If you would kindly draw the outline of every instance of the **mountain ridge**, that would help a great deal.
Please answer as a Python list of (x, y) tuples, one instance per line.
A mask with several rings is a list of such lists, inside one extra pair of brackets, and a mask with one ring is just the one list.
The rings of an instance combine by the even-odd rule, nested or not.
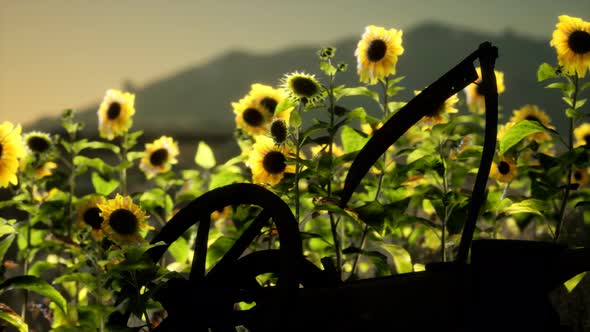
[[(231, 138), (234, 124), (231, 102), (236, 101), (248, 92), (251, 83), (261, 83), (277, 86), (282, 75), (295, 71), (303, 71), (316, 74), (321, 79), (316, 51), (325, 45), (338, 48), (334, 61), (348, 63), (348, 71), (338, 75), (338, 84), (359, 85), (354, 54), (359, 38), (351, 37), (341, 39), (331, 44), (298, 46), (263, 54), (257, 54), (241, 49), (232, 50), (206, 63), (187, 67), (160, 79), (135, 88), (137, 113), (134, 117), (134, 128), (143, 130), (153, 136), (170, 135), (204, 137)], [(555, 54), (546, 41), (520, 35), (508, 30), (501, 34), (494, 35), (430, 21), (404, 31), (403, 45), (406, 52), (398, 58), (397, 75), (406, 77), (399, 83), (406, 88), (394, 99), (406, 101), (412, 98), (412, 91), (423, 89), (477, 48), (481, 42), (490, 41), (499, 48), (498, 70), (505, 71), (506, 92), (500, 96), (500, 104), (506, 117), (514, 109), (530, 103), (538, 105), (556, 121), (563, 115), (563, 108), (559, 91), (544, 89), (542, 84), (536, 81), (536, 70), (542, 62), (555, 62)], [(83, 107), (76, 113), (79, 120), (87, 124), (85, 134), (92, 137), (97, 134), (97, 103)], [(26, 126), (39, 130), (54, 131), (59, 125), (59, 118), (43, 118)], [(554, 124), (559, 129), (566, 125), (558, 121)]]

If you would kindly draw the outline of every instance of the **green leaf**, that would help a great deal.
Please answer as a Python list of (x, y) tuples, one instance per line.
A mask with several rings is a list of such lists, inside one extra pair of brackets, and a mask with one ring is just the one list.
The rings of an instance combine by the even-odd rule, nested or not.
[(12, 289), (25, 289), (39, 294), (50, 299), (65, 313), (67, 312), (67, 303), (64, 297), (52, 286), (44, 280), (34, 276), (24, 275), (26, 276), (19, 276), (8, 279), (0, 284), (0, 291)]
[(341, 138), (345, 153), (349, 153), (361, 150), (367, 142), (368, 138), (363, 136), (352, 128), (348, 126), (342, 128), (341, 134)]
[(169, 247), (168, 249), (170, 253), (174, 258), (176, 262), (183, 263), (188, 262), (189, 257), (190, 253), (190, 249), (188, 243), (185, 238), (181, 237), (180, 237), (172, 243)]
[(585, 89), (590, 88), (590, 82), (587, 82), (580, 87), (580, 91), (584, 91)]
[(520, 213), (529, 213), (538, 215), (543, 217), (543, 213), (547, 208), (547, 204), (545, 201), (536, 199), (527, 199), (520, 202), (514, 203), (509, 206), (502, 209), (501, 213), (509, 215)]
[(369, 225), (381, 226), (383, 224), (385, 216), (385, 210), (384, 206), (379, 203), (379, 202), (375, 200), (357, 208), (353, 209), (358, 215), (360, 219), (364, 222)]
[(203, 141), (200, 141), (198, 145), (196, 154), (194, 160), (197, 165), (207, 169), (213, 168), (216, 164), (215, 157), (213, 151), (209, 145)]
[(583, 279), (587, 272), (583, 272), (579, 274), (570, 279), (565, 282), (564, 281), (564, 285), (570, 294), (581, 281)]
[(9, 234), (16, 233), (16, 231), (13, 226), (7, 225), (0, 225), (0, 237), (4, 235)]
[(545, 132), (546, 130), (539, 122), (530, 120), (524, 120), (517, 123), (513, 126), (506, 132), (504, 137), (499, 143), (499, 147), (500, 153), (504, 154), (504, 153), (517, 144), (525, 138), (532, 134), (540, 132)]
[(45, 272), (56, 266), (55, 264), (46, 261), (40, 260), (34, 263), (31, 267), (28, 272), (29, 275), (33, 275), (34, 276), (39, 277)]
[(107, 180), (100, 176), (97, 172), (93, 172), (91, 177), (92, 183), (96, 193), (101, 195), (106, 196), (113, 192), (119, 185), (119, 181), (116, 179)]
[(557, 75), (555, 70), (552, 66), (547, 63), (544, 63), (539, 66), (537, 73), (537, 78), (539, 82), (544, 81), (548, 79), (553, 78)]
[(0, 240), (0, 261), (4, 261), (4, 257), (8, 249), (9, 248), (16, 237), (16, 234), (10, 234)]
[(0, 303), (0, 318), (15, 327), (16, 327), (19, 332), (28, 332), (28, 326), (16, 312), (11, 308), (4, 303)]
[(54, 283), (75, 282), (79, 282), (87, 286), (93, 285), (95, 283), (96, 277), (91, 274), (87, 272), (80, 272), (78, 273), (74, 273), (64, 274), (55, 278)]
[(286, 98), (279, 102), (276, 107), (274, 114), (275, 116), (289, 109), (294, 107), (295, 105), (291, 99), (287, 98)]
[(380, 101), (380, 98), (378, 93), (369, 89), (369, 88), (362, 86), (361, 87), (357, 87), (347, 88), (342, 89), (342, 95), (345, 96), (365, 96), (370, 97), (374, 100), (378, 102)]
[(576, 110), (580, 108), (585, 105), (585, 104), (587, 100), (588, 99), (580, 99), (576, 101)]
[(412, 261), (409, 253), (403, 247), (393, 244), (384, 243), (380, 245), (386, 252), (390, 254), (393, 260), (394, 265), (398, 274), (404, 273), (408, 273), (413, 271)]
[(584, 117), (584, 114), (578, 111), (579, 110), (575, 110), (572, 108), (567, 108), (566, 111), (566, 116), (569, 118), (578, 119)]
[(290, 117), (290, 125), (295, 128), (299, 128), (300, 127), (302, 123), (302, 119), (300, 113), (297, 109), (293, 109), (291, 112)]
[(104, 162), (102, 159), (98, 158), (90, 158), (83, 156), (76, 156), (73, 161), (75, 166), (84, 167), (88, 167), (93, 168), (97, 170), (101, 173), (103, 174), (112, 172), (112, 167)]
[(73, 149), (75, 153), (78, 153), (85, 149), (106, 149), (111, 151), (117, 154), (120, 152), (120, 148), (117, 146), (113, 144), (104, 142), (96, 141), (89, 141), (85, 139), (83, 139), (73, 143)]

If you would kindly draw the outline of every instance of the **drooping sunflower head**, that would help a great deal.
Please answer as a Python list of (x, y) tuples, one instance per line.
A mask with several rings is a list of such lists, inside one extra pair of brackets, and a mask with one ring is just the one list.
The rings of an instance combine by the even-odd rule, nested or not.
[(297, 71), (286, 75), (282, 78), (282, 82), (281, 86), (283, 90), (290, 99), (296, 102), (300, 102), (304, 104), (314, 104), (320, 100), (322, 96), (322, 86), (313, 74), (309, 74), (302, 72), (297, 72)]
[(144, 154), (144, 156), (141, 160), (139, 167), (144, 172), (148, 179), (152, 178), (157, 174), (166, 172), (170, 170), (172, 165), (178, 162), (176, 158), (180, 152), (177, 144), (171, 137), (163, 136), (151, 143), (146, 144), (146, 148)]
[(11, 122), (6, 121), (0, 124), (0, 187), (6, 187), (10, 184), (16, 185), (18, 181), (17, 173), (19, 168), (20, 160), (25, 157), (26, 152), (21, 135), (21, 125), (14, 126)]
[(49, 134), (37, 131), (33, 131), (23, 135), (23, 139), (25, 143), (26, 148), (29, 153), (36, 154), (42, 154), (47, 152), (53, 147), (53, 142)]
[(107, 237), (116, 243), (123, 245), (140, 243), (144, 241), (143, 234), (147, 229), (153, 229), (148, 225), (147, 220), (148, 216), (141, 209), (138, 205), (134, 204), (131, 197), (117, 194), (115, 198), (109, 200), (104, 203), (98, 203), (97, 205), (100, 210), (100, 215), (103, 219), (101, 228)]
[[(431, 129), (433, 125), (448, 122), (448, 114), (454, 113), (458, 113), (458, 109), (454, 107), (459, 101), (459, 97), (455, 94), (454, 94), (438, 107), (425, 115), (422, 121), (424, 125), (421, 129), (426, 130)], [(415, 95), (418, 95), (421, 91), (418, 90), (414, 91)]]
[[(549, 116), (536, 105), (527, 104), (519, 109), (513, 111), (513, 115), (509, 121), (515, 124), (521, 121), (526, 120), (537, 121), (545, 127), (551, 129), (555, 129), (551, 124), (551, 120)], [(532, 134), (530, 138), (538, 142), (551, 140), (551, 136), (543, 131), (538, 133)]]
[(249, 96), (247, 96), (239, 100), (239, 102), (232, 103), (233, 110), (235, 117), (236, 126), (244, 132), (251, 136), (260, 135), (265, 134), (268, 130), (269, 124), (273, 116), (258, 102)]
[(272, 122), (270, 126), (270, 134), (275, 144), (284, 144), (286, 141), (288, 137), (289, 133), (288, 126), (287, 122), (283, 119), (279, 118), (275, 118)]
[(291, 153), (290, 149), (287, 144), (276, 145), (272, 138), (261, 135), (256, 137), (256, 140), (253, 146), (247, 163), (252, 172), (252, 181), (256, 183), (274, 185), (278, 184), (283, 178), (285, 173), (294, 173), (294, 165), (287, 165), (287, 159)]
[(134, 103), (135, 99), (135, 95), (127, 92), (123, 92), (113, 89), (108, 89), (98, 109), (99, 131), (101, 137), (111, 140), (126, 133), (132, 125), (132, 117), (135, 113), (135, 108)]
[(499, 182), (505, 183), (509, 183), (514, 179), (517, 174), (518, 169), (517, 168), (516, 162), (514, 159), (503, 156), (500, 156), (498, 163), (493, 162), (491, 166), (490, 176)]
[(252, 98), (253, 102), (258, 104), (260, 109), (266, 110), (266, 115), (272, 117), (278, 104), (286, 98), (284, 91), (280, 89), (276, 89), (270, 86), (257, 83), (251, 85), (251, 89), (248, 95)]
[[(469, 110), (475, 113), (482, 114), (485, 110), (484, 99), (484, 95), (480, 84), (482, 80), (481, 68), (477, 66), (476, 71), (479, 78), (474, 82), (465, 87), (464, 91), (466, 96), (466, 100)], [(500, 71), (494, 70), (496, 81), (497, 91), (499, 95), (505, 91), (504, 77), (504, 73)]]
[(370, 84), (374, 84), (390, 75), (395, 75), (398, 56), (403, 54), (402, 39), (403, 31), (394, 29), (387, 30), (384, 28), (371, 25), (366, 27), (361, 39), (358, 43), (355, 51), (355, 55), (357, 59), (357, 71), (361, 82)]
[(556, 48), (558, 62), (563, 68), (564, 72), (571, 75), (575, 73), (580, 77), (584, 77), (587, 70), (590, 70), (590, 22), (583, 21), (581, 18), (573, 17), (566, 15), (561, 15), (552, 36), (550, 45)]
[(76, 204), (77, 206), (76, 212), (77, 216), (77, 223), (80, 228), (90, 227), (91, 233), (92, 238), (98, 241), (103, 239), (104, 235), (102, 229), (103, 218), (101, 215), (101, 211), (97, 204), (104, 204), (106, 201), (102, 196), (92, 195), (81, 200)]
[(575, 147), (586, 145), (590, 145), (590, 123), (583, 123), (574, 129), (574, 135), (576, 140)]

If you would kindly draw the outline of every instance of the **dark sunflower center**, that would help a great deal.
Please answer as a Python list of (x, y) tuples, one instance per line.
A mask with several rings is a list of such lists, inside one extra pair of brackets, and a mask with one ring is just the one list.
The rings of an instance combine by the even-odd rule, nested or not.
[(123, 235), (130, 235), (136, 232), (138, 227), (138, 220), (136, 216), (130, 211), (126, 209), (117, 209), (110, 215), (109, 223), (112, 229), (117, 233)]
[(376, 62), (380, 60), (384, 57), (386, 53), (387, 47), (386, 43), (382, 40), (378, 39), (371, 41), (367, 49), (366, 53), (368, 60), (372, 62)]
[(586, 135), (584, 137), (585, 144), (588, 145), (590, 144), (590, 134)]
[(103, 221), (103, 219), (100, 215), (100, 209), (96, 207), (93, 207), (88, 209), (84, 212), (83, 217), (84, 222), (90, 226), (94, 229), (100, 229)]
[(576, 171), (575, 170), (574, 175), (575, 180), (580, 181), (582, 178), (583, 177), (581, 172), (580, 171)]
[(295, 93), (299, 96), (307, 97), (308, 98), (312, 97), (318, 93), (318, 87), (316, 83), (312, 79), (305, 77), (296, 77), (292, 79), (292, 88)]
[(109, 120), (113, 120), (117, 118), (120, 114), (121, 110), (121, 106), (120, 103), (116, 102), (112, 102), (109, 106), (107, 112), (107, 117)]
[(34, 152), (41, 153), (45, 151), (49, 148), (50, 144), (45, 138), (33, 136), (28, 139), (27, 142), (28, 147)]
[(266, 97), (262, 99), (260, 103), (264, 107), (272, 114), (274, 114), (276, 107), (278, 103), (276, 100), (270, 97)]
[(160, 148), (152, 153), (150, 156), (150, 163), (155, 166), (160, 166), (164, 165), (168, 158), (168, 152), (165, 148)]
[(286, 158), (281, 152), (277, 151), (271, 151), (266, 154), (263, 159), (263, 166), (265, 170), (269, 173), (274, 174), (278, 174), (284, 171), (286, 167)]
[(568, 41), (568, 46), (574, 53), (579, 54), (584, 54), (590, 52), (590, 33), (583, 31), (577, 30), (570, 34)]
[(287, 128), (286, 124), (284, 120), (275, 120), (277, 121), (273, 121), (270, 128), (270, 132), (273, 139), (275, 143), (282, 143), (286, 140), (287, 136)]
[(510, 164), (504, 161), (501, 161), (498, 166), (498, 170), (501, 174), (505, 175), (509, 174), (510, 170)]
[(255, 127), (261, 125), (264, 119), (260, 111), (254, 108), (249, 108), (244, 111), (242, 116), (245, 122), (249, 125)]

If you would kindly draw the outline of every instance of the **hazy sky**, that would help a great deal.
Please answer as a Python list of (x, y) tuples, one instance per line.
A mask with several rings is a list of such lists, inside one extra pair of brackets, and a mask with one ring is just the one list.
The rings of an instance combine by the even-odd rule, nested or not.
[(366, 25), (373, 24), (391, 28), (406, 29), (425, 20), (435, 20), (499, 34), (508, 28), (518, 33), (549, 41), (559, 14), (568, 14), (590, 20), (590, 0), (498, 0), (480, 1), (476, 0), (422, 1), (381, 0), (369, 1), (352, 0), (330, 1), (313, 0), (283, 1), (243, 0), (205, 1), (105, 0), (101, 1), (79, 0), (24, 1), (14, 0), (0, 0), (0, 119), (24, 123), (43, 114), (59, 114), (65, 108), (80, 108), (99, 101), (107, 88), (120, 88), (124, 78), (139, 86), (190, 66), (205, 62), (231, 49), (239, 48), (253, 52), (268, 52), (298, 44), (320, 46), (348, 37), (361, 35)]

